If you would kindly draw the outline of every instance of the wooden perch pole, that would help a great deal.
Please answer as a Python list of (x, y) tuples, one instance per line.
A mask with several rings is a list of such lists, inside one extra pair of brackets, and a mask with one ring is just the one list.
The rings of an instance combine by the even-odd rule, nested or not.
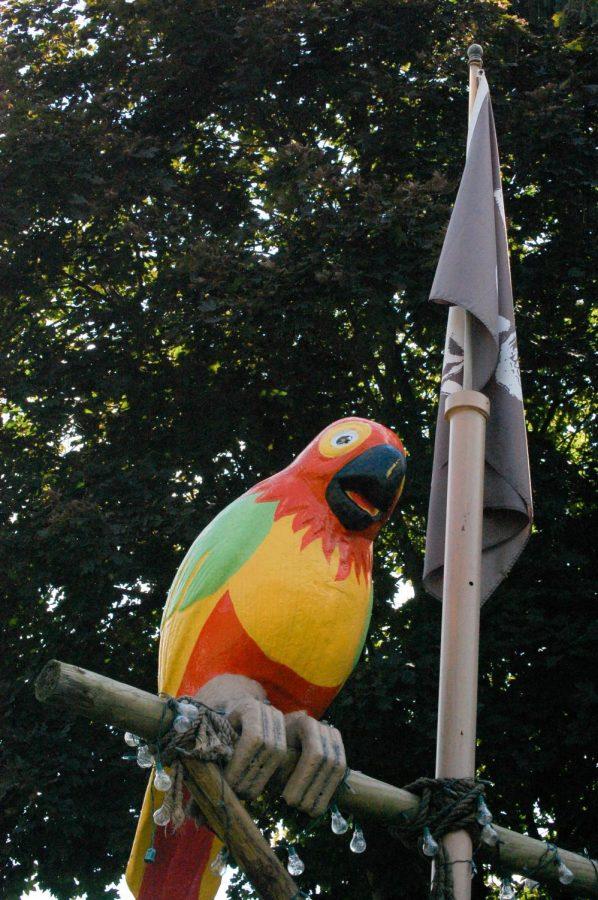
[[(299, 889), (245, 809), (224, 779), (217, 765), (184, 758), (183, 763), (187, 776), (185, 783), (209, 826), (227, 846), (233, 857), (264, 900), (293, 900), (299, 896)], [(174, 714), (169, 710), (164, 710), (165, 700), (151, 694), (78, 667), (51, 660), (44, 668), (36, 681), (35, 689), (37, 698), (41, 701), (109, 725), (135, 733), (147, 741), (154, 741), (170, 727)]]
[[(154, 741), (159, 735), (159, 728), (168, 729), (172, 717), (169, 711), (164, 712), (165, 700), (149, 693), (72, 665), (51, 660), (40, 673), (35, 686), (37, 698), (42, 702), (136, 734), (148, 741)], [(185, 766), (190, 776), (187, 784), (211, 827), (223, 838), (225, 831), (223, 800), (230, 817), (226, 842), (233, 855), (262, 896), (268, 900), (297, 897), (298, 889), (234, 794), (222, 779), (220, 771), (214, 764), (186, 760)], [(342, 810), (354, 812), (361, 818), (371, 818), (391, 824), (403, 820), (403, 815), (418, 808), (419, 800), (413, 794), (352, 770), (337, 798)], [(546, 844), (496, 825), (500, 840), (500, 862), (510, 871), (523, 873), (526, 869), (533, 870), (546, 850)], [(575, 876), (570, 889), (598, 897), (598, 879), (594, 861), (559, 848), (558, 854)], [(540, 882), (559, 883), (556, 866), (550, 863), (533, 877)], [(289, 753), (291, 765), (298, 755), (292, 749)]]
[(184, 759), (183, 764), (186, 774), (185, 783), (209, 826), (227, 846), (234, 859), (245, 873), (260, 896), (266, 900), (295, 900), (300, 894), (299, 889), (262, 834), (245, 808), (225, 781), (221, 771), (215, 763), (207, 763), (194, 759)]

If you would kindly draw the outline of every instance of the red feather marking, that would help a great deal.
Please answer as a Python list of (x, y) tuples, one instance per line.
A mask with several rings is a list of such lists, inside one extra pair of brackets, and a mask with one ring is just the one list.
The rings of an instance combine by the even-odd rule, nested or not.
[(219, 601), (204, 625), (192, 652), (177, 694), (182, 695), (193, 695), (212, 678), (222, 674), (243, 675), (260, 683), (264, 688), (271, 703), (284, 713), (305, 709), (310, 715), (319, 718), (342, 686), (322, 687), (305, 680), (288, 667), (269, 659), (244, 629), (236, 614), (229, 594), (227, 591)]
[[(350, 462), (370, 448), (383, 445), (390, 445), (405, 454), (401, 440), (385, 426), (354, 416), (336, 421), (318, 435), (287, 468), (253, 487), (249, 492), (256, 494), (258, 502), (276, 501), (278, 505), (275, 514), (275, 521), (284, 516), (293, 516), (293, 531), (305, 530), (301, 544), (302, 549), (316, 539), (320, 539), (325, 557), (329, 561), (336, 548), (340, 554), (336, 580), (345, 580), (353, 567), (358, 581), (364, 576), (368, 581), (371, 577), (372, 559), (372, 542), (393, 511), (391, 507), (384, 516), (359, 533), (345, 529), (327, 504), (326, 493), (332, 478)], [(341, 433), (343, 429), (352, 429), (354, 434), (362, 433), (354, 447), (350, 445), (344, 450), (326, 443), (336, 432)]]
[(170, 833), (164, 828), (156, 828), (154, 844), (156, 851), (156, 859), (152, 865), (146, 864), (138, 900), (196, 900), (215, 836), (206, 826), (198, 829), (194, 821), (188, 818), (176, 833)]
[(275, 521), (286, 516), (293, 516), (292, 528), (294, 532), (305, 530), (301, 543), (302, 550), (316, 539), (320, 539), (326, 560), (329, 561), (335, 549), (339, 550), (339, 562), (335, 579), (339, 581), (348, 578), (353, 565), (357, 580), (361, 582), (361, 577), (369, 578), (372, 566), (372, 537), (346, 531), (331, 511), (326, 503), (315, 494), (310, 483), (287, 469), (261, 482), (249, 491), (256, 493), (258, 502), (277, 501), (278, 505), (275, 514)]

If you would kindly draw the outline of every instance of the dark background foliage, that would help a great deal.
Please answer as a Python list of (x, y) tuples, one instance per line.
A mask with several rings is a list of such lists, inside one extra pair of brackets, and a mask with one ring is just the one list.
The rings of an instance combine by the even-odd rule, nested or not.
[[(595, 836), (596, 634), (591, 598), (595, 543), (591, 528), (590, 158), (592, 83), (589, 4), (487, 0), (226, 0), (88, 0), (9, 2), (0, 11), (1, 132), (0, 305), (2, 656), (0, 662), (2, 709), (2, 897), (14, 898), (35, 881), (59, 898), (100, 898), (123, 871), (146, 776), (124, 757), (121, 735), (38, 707), (31, 682), (48, 658), (58, 657), (153, 690), (160, 614), (168, 584), (188, 544), (220, 508), (261, 477), (281, 468), (322, 426), (344, 414), (369, 415), (397, 429), (412, 454), (403, 510), (377, 545), (375, 612), (364, 658), (330, 714), (345, 735), (351, 765), (397, 785), (433, 771), (440, 605), (421, 591), (422, 555), (444, 316), (426, 300), (463, 161), (467, 75), (463, 52), (474, 37), (485, 45), (503, 164), (536, 509), (535, 532), (519, 564), (482, 613), (479, 770), (494, 782), (490, 804), (507, 824), (535, 835), (541, 826), (571, 850), (589, 846)], [(335, 897), (424, 898), (427, 867), (371, 825), (366, 855), (356, 857), (324, 828), (304, 842), (305, 886)], [(397, 609), (392, 602), (398, 576), (412, 583), (415, 596)], [(280, 811), (262, 808), (263, 825)]]

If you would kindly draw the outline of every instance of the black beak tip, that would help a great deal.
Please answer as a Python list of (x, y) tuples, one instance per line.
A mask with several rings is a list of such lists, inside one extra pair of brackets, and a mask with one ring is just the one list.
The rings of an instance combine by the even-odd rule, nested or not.
[(326, 499), (332, 511), (344, 527), (352, 531), (361, 531), (384, 519), (394, 506), (406, 472), (406, 459), (403, 453), (391, 445), (385, 444), (368, 449), (345, 465), (331, 480), (326, 491)]

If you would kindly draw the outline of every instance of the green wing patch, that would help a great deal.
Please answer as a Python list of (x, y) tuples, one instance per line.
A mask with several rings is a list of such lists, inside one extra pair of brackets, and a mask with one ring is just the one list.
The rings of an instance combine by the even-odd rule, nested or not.
[(179, 568), (169, 592), (162, 623), (166, 621), (177, 609), (182, 610), (217, 591), (253, 554), (265, 539), (272, 528), (277, 502), (256, 502), (256, 495), (246, 493), (220, 512), (195, 540)]

